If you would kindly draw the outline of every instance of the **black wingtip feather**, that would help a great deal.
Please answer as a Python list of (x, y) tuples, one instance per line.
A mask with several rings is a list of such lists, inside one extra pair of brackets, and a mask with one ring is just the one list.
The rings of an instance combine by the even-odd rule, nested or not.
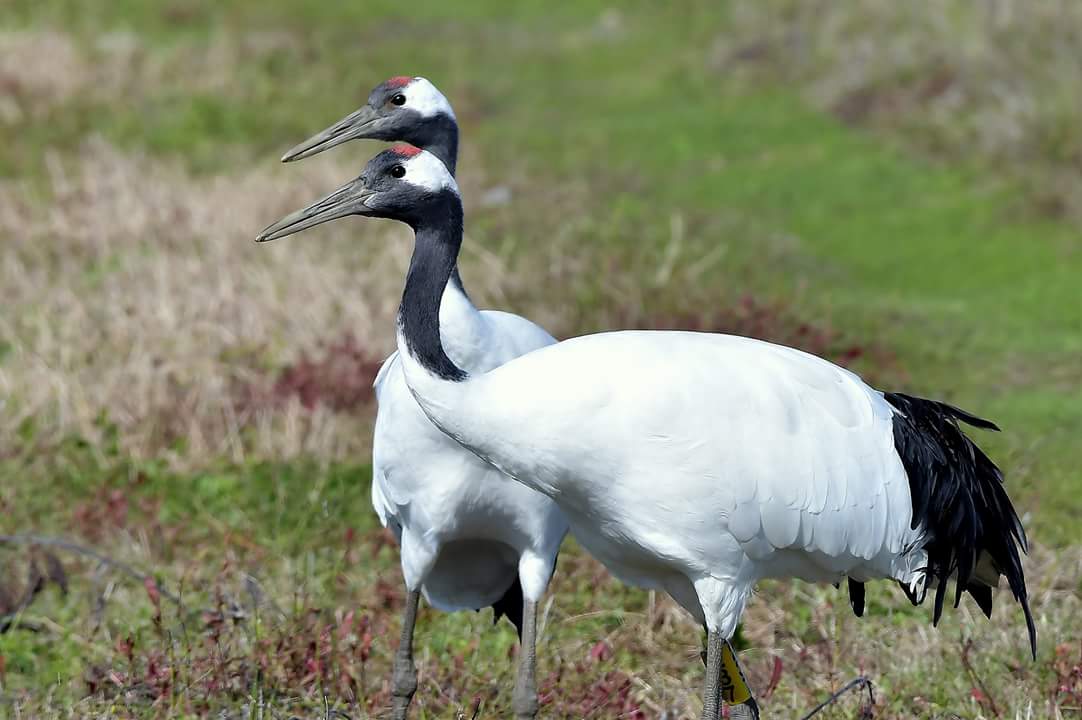
[(494, 611), (494, 624), (498, 622), (501, 616), (506, 616), (515, 627), (520, 641), (522, 636), (523, 616), (523, 605), (524, 601), (522, 588), (519, 580), (516, 576), (512, 584), (500, 599), (493, 603), (492, 607)]
[(854, 613), (858, 617), (863, 617), (865, 606), (865, 588), (864, 583), (856, 581), (851, 578), (847, 578), (848, 584), (849, 600)]
[(919, 400), (927, 403), (931, 403), (948, 412), (955, 420), (960, 420), (973, 427), (994, 431), (1000, 431), (998, 425), (991, 421), (974, 415), (963, 410), (955, 406), (945, 403), (906, 396), (913, 400)]
[(970, 583), (966, 589), (987, 618), (991, 618), (991, 614), (993, 607), (992, 589), (985, 585)]
[(1027, 599), (1023, 597), (1021, 601), (1026, 621), (1032, 658), (1035, 662), (1037, 659), (1037, 632), (1032, 614)]
[(917, 606), (921, 604), (923, 600), (923, 596), (916, 593), (906, 584), (899, 581), (898, 584), (907, 598), (913, 606)]
[(936, 585), (932, 623), (938, 623), (942, 613), (948, 581), (953, 574), (956, 578), (955, 607), (965, 587), (987, 616), (991, 610), (991, 590), (973, 579), (978, 557), (986, 553), (1000, 574), (1005, 576), (1010, 590), (1024, 611), (1032, 654), (1036, 657), (1036, 630), (1029, 604), (1020, 554), (1028, 551), (1028, 542), (1019, 518), (1003, 486), (1003, 475), (997, 466), (959, 427), (959, 421), (981, 429), (1000, 430), (995, 424), (950, 405), (897, 393), (885, 393), (884, 397), (897, 411), (894, 418), (894, 443), (910, 483), (913, 508), (912, 528), (922, 527), (926, 532), (922, 547), (928, 554), (927, 583)]

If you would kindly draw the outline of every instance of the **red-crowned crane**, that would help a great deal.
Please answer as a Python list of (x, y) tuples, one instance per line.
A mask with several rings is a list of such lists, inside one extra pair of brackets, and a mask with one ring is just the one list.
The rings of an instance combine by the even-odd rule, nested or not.
[[(434, 427), (409, 393), (397, 352), (385, 361), (375, 381), (378, 408), (373, 443), (372, 503), (383, 525), (391, 529), (401, 544), (401, 565), (407, 588), (402, 635), (395, 661), (392, 686), (395, 720), (403, 720), (418, 683), (412, 657), (413, 630), (421, 593), (436, 608), (449, 611), (493, 606), (497, 619), (505, 613), (518, 629), (522, 647), (513, 698), (515, 716), (524, 720), (536, 716), (538, 702), (535, 679), (536, 607), (551, 577), (567, 523), (551, 499), (510, 480)], [(432, 152), (453, 176), (457, 158), (458, 128), (454, 112), (445, 97), (425, 78), (394, 77), (373, 89), (365, 106), (286, 153), (283, 162), (308, 157), (352, 139), (407, 140)], [(457, 365), (481, 374), (525, 353), (556, 342), (546, 331), (528, 320), (509, 313), (478, 310), (469, 299), (455, 268), (442, 294), (438, 321), (443, 345)]]
[(408, 143), (432, 153), (443, 162), (454, 177), (456, 170), (459, 136), (457, 119), (449, 101), (430, 81), (422, 77), (395, 76), (378, 85), (371, 91), (365, 104), (326, 129), (297, 145), (283, 155), (282, 162), (290, 162), (309, 157), (354, 139), (371, 139)]
[[(992, 609), (992, 589), (1002, 574), (1024, 613), (1033, 654), (1037, 642), (1019, 553), (1026, 537), (994, 463), (959, 429), (959, 422), (990, 429), (992, 424), (944, 403), (875, 390), (849, 371), (801, 351), (743, 337), (678, 331), (625, 331), (586, 335), (543, 348), (485, 372), (469, 372), (450, 357), (440, 335), (441, 302), (462, 241), (463, 211), (455, 180), (435, 156), (407, 145), (386, 150), (370, 161), (360, 177), (331, 195), (269, 227), (258, 239), (271, 240), (338, 217), (357, 215), (398, 220), (414, 228), (415, 246), (399, 313), (397, 342), (406, 382), (426, 414), (440, 429), (511, 477), (556, 500), (580, 543), (623, 581), (666, 591), (707, 628), (707, 669), (703, 692), (703, 720), (716, 720), (722, 698), (719, 681), (730, 638), (758, 579), (791, 576), (811, 581), (894, 579), (916, 604), (934, 586), (934, 622), (939, 620), (950, 577), (956, 580), (955, 605), (966, 590), (986, 614)], [(753, 698), (745, 704), (757, 715)]]

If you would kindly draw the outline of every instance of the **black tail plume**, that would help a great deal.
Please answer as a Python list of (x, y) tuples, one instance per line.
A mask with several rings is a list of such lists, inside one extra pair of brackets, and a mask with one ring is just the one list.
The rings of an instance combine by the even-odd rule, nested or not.
[(995, 424), (947, 404), (896, 393), (885, 393), (884, 397), (896, 410), (893, 427), (895, 446), (908, 476), (913, 504), (913, 527), (924, 527), (926, 535), (923, 547), (928, 556), (927, 586), (936, 583), (933, 622), (939, 622), (950, 576), (956, 574), (955, 607), (959, 604), (963, 590), (968, 591), (986, 615), (990, 614), (992, 601), (989, 588), (974, 575), (980, 557), (986, 556), (999, 574), (1005, 575), (1012, 594), (1024, 611), (1032, 654), (1036, 659), (1036, 629), (1030, 608), (1019, 551), (1027, 552), (1027, 540), (1019, 518), (1003, 486), (1003, 474), (993, 462), (959, 427), (959, 421), (981, 429), (999, 430)]
[(493, 603), (494, 617), (494, 624), (499, 621), (501, 616), (506, 616), (516, 629), (521, 641), (522, 634), (524, 597), (519, 579), (516, 575), (512, 584), (500, 599)]
[(858, 617), (862, 617), (864, 612), (865, 604), (865, 590), (864, 583), (856, 581), (851, 578), (847, 578), (848, 584), (849, 600), (854, 613)]

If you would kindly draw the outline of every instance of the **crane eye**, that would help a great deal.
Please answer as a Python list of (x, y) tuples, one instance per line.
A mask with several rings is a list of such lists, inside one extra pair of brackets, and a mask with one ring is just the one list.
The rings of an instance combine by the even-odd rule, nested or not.
[(390, 168), (390, 173), (392, 177), (397, 178), (402, 178), (406, 173), (404, 166), (400, 165), (395, 165)]
[(404, 94), (400, 93), (394, 95), (391, 99), (391, 103), (397, 106), (401, 106), (405, 104), (406, 98)]

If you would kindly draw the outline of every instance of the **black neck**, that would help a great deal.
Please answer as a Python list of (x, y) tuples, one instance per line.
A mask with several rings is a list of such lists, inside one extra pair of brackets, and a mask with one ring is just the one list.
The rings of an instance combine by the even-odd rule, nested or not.
[[(448, 169), (452, 176), (456, 176), (456, 169), (459, 138), (459, 131), (456, 120), (440, 112), (432, 121), (426, 131), (423, 142), (415, 143), (422, 149), (435, 155), (444, 165)], [(462, 293), (468, 297), (456, 265), (452, 271), (451, 280)]]
[(426, 128), (424, 141), (416, 144), (423, 149), (431, 153), (441, 160), (453, 177), (456, 172), (458, 145), (458, 127), (455, 119), (441, 113), (430, 121), (430, 125)]
[(457, 278), (456, 261), (462, 239), (463, 217), (461, 202), (454, 196), (448, 198), (445, 209), (438, 213), (432, 213), (432, 220), (425, 220), (415, 225), (415, 247), (408, 272), (398, 319), (401, 331), (409, 350), (424, 367), (437, 376), (449, 381), (463, 381), (468, 375), (445, 354), (440, 336), (439, 319), (440, 304), (445, 287), (453, 273)]

